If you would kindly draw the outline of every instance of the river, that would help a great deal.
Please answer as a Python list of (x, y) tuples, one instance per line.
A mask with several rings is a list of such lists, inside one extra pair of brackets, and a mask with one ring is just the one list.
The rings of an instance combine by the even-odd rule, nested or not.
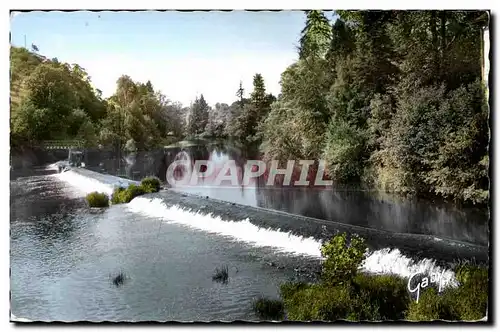
[[(83, 196), (91, 190), (111, 190), (118, 179), (111, 174), (123, 174), (132, 179), (139, 179), (146, 175), (156, 175), (164, 179), (169, 163), (177, 159), (210, 160), (217, 164), (229, 159), (236, 160), (240, 168), (250, 155), (237, 148), (218, 144), (189, 145), (158, 152), (126, 155), (117, 166), (116, 158), (95, 154), (87, 156), (86, 168), (110, 175), (103, 175), (83, 170), (58, 173), (54, 167), (32, 166), (11, 171), (11, 309), (14, 316), (43, 321), (150, 321), (207, 321), (258, 320), (252, 310), (252, 301), (260, 296), (278, 298), (279, 284), (287, 280), (312, 280), (308, 271), (318, 269), (321, 235), (302, 225), (325, 221), (322, 231), (341, 227), (367, 230), (372, 251), (363, 264), (366, 272), (407, 274), (421, 269), (440, 269), (462, 257), (479, 259), (487, 254), (488, 232), (488, 211), (420, 200), (411, 200), (365, 192), (325, 190), (307, 188), (268, 188), (256, 182), (254, 186), (218, 187), (205, 182), (190, 186), (171, 187), (166, 193), (137, 198), (127, 205), (116, 205), (104, 210), (87, 208)], [(225, 284), (214, 282), (212, 276), (214, 269), (226, 264), (229, 269), (229, 282)], [(118, 287), (110, 279), (121, 272), (125, 274), (125, 282)], [(237, 204), (226, 208), (216, 201), (211, 204), (207, 197)], [(190, 205), (208, 209), (206, 213), (183, 209)], [(298, 224), (294, 215), (304, 216), (303, 224)], [(271, 216), (271, 211), (281, 211), (287, 214)], [(416, 248), (420, 246), (428, 248), (406, 251), (404, 247)], [(200, 195), (195, 197), (175, 192)]]

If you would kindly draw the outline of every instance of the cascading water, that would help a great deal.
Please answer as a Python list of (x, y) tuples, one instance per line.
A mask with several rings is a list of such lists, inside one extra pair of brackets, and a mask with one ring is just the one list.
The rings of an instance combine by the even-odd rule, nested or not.
[[(303, 237), (279, 230), (268, 229), (254, 225), (248, 220), (224, 220), (218, 216), (208, 215), (186, 210), (179, 206), (168, 206), (159, 198), (136, 197), (126, 207), (131, 211), (149, 217), (160, 218), (166, 222), (178, 224), (194, 229), (230, 238), (235, 241), (241, 241), (259, 247), (271, 247), (278, 251), (296, 255), (301, 255), (317, 259), (321, 258), (321, 241), (311, 237)], [(427, 258), (415, 260), (405, 256), (397, 249), (385, 249), (369, 252), (360, 269), (366, 273), (387, 274), (394, 274), (409, 278), (413, 273), (433, 273), (444, 274), (449, 285), (456, 285), (454, 273), (437, 265), (433, 259)], [(129, 181), (116, 177), (87, 171), (82, 175), (83, 170), (74, 170), (55, 175), (77, 187), (81, 192), (86, 193), (97, 190), (109, 193), (117, 186), (122, 186)], [(178, 160), (191, 161), (188, 154), (181, 152)]]

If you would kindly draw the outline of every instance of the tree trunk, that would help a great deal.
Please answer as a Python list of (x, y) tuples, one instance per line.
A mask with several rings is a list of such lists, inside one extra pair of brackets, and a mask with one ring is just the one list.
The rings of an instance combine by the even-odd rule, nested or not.
[(439, 51), (438, 40), (436, 22), (437, 16), (437, 12), (435, 11), (431, 11), (430, 20), (430, 22), (429, 22), (432, 38), (433, 61), (433, 65), (434, 69), (439, 76), (440, 74), (440, 70)]
[(441, 61), (443, 62), (445, 59), (446, 53), (445, 55), (446, 41), (446, 13), (445, 11), (441, 11), (440, 14), (440, 26), (441, 46)]

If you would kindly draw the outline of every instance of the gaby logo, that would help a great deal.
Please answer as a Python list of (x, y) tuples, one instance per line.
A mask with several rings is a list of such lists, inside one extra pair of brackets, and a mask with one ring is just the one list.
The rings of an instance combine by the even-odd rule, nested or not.
[[(169, 184), (173, 186), (184, 186), (188, 185), (195, 186), (202, 180), (206, 185), (206, 180), (210, 179), (210, 185), (217, 186), (221, 186), (223, 182), (232, 186), (248, 186), (259, 177), (266, 175), (265, 185), (270, 186), (274, 186), (277, 175), (283, 175), (282, 186), (309, 186), (312, 184), (316, 186), (331, 186), (334, 182), (330, 180), (324, 180), (325, 168), (325, 162), (321, 160), (317, 163), (317, 167), (313, 183), (310, 180), (311, 168), (316, 162), (313, 160), (301, 160), (297, 163), (293, 160), (287, 161), (286, 168), (279, 168), (279, 163), (276, 159), (269, 163), (259, 160), (248, 160), (243, 167), (237, 167), (235, 160), (227, 160), (222, 163), (218, 163), (208, 160), (196, 160), (193, 165), (190, 160), (175, 160), (170, 164), (166, 173), (166, 179)], [(297, 178), (297, 174), (299, 178), (292, 182), (293, 177)], [(296, 174), (299, 167), (300, 173)]]
[(412, 287), (411, 285), (415, 283), (418, 279), (417, 276), (423, 273), (415, 273), (411, 275), (408, 281), (408, 291), (412, 294), (416, 294), (416, 302), (418, 303), (419, 298), (421, 290), (426, 288), (433, 284), (438, 287), (438, 293), (442, 292), (446, 283), (450, 280), (444, 277), (444, 269), (441, 274), (437, 273), (432, 273), (429, 275), (425, 276)]

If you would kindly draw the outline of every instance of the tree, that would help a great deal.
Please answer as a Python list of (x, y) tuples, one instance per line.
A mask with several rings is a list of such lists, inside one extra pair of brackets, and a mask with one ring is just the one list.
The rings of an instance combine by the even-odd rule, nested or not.
[(243, 107), (244, 95), (244, 90), (242, 85), (242, 81), (240, 81), (240, 84), (238, 89), (236, 93), (236, 95), (239, 99), (240, 103), (240, 107)]
[(208, 111), (209, 107), (204, 98), (202, 93), (200, 97), (196, 97), (195, 102), (191, 105), (188, 122), (187, 129), (187, 133), (194, 136), (199, 135), (203, 133), (208, 122)]
[(210, 110), (209, 115), (209, 119), (206, 127), (205, 134), (210, 137), (221, 137), (225, 136), (225, 132), (224, 132), (229, 114), (229, 105), (226, 104), (216, 103), (215, 108)]
[(435, 195), (477, 203), (488, 200), (488, 166), (487, 147), (489, 138), (486, 102), (484, 98), (484, 89), (478, 81), (481, 76), (481, 26), (486, 24), (488, 15), (482, 11), (337, 11), (339, 17), (331, 27), (320, 11), (308, 11), (306, 23), (300, 39), (299, 60), (283, 71), (281, 81), (281, 94), (262, 123), (256, 136), (261, 138), (265, 157), (271, 159), (317, 159), (323, 156), (328, 162), (327, 172), (333, 179), (349, 183), (359, 183), (379, 189), (422, 195)]
[(329, 21), (325, 16), (323, 12), (318, 10), (306, 11), (306, 25), (301, 33), (299, 52), (299, 58), (304, 59), (310, 57), (315, 58), (324, 57), (329, 47), (332, 33)]
[(26, 80), (24, 84), (26, 91), (26, 98), (32, 101), (37, 108), (42, 108), (49, 109), (62, 118), (70, 114), (73, 109), (78, 107), (78, 98), (76, 92), (72, 87), (71, 79), (62, 68), (55, 67), (49, 63), (44, 63), (36, 67), (36, 68)]

